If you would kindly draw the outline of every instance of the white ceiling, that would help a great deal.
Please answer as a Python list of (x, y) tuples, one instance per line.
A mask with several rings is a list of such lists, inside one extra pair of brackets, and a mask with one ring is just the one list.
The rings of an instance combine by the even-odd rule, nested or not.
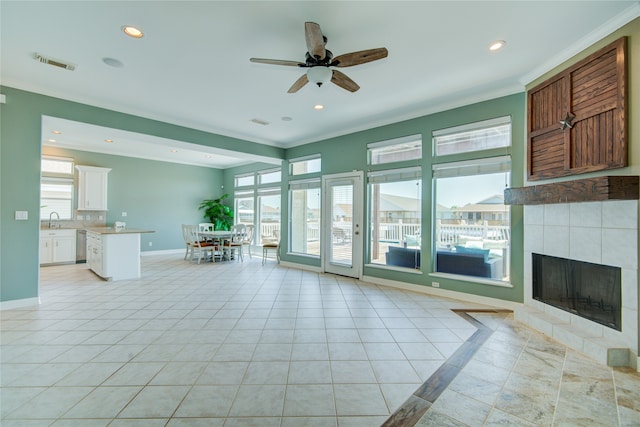
[[(473, 102), (522, 91), (526, 84), (640, 14), (640, 1), (374, 1), (257, 1), (253, 2), (235, 1), (1, 1), (1, 57), (0, 82), (4, 85), (250, 141), (282, 147), (289, 147), (419, 116)], [(221, 168), (264, 159), (143, 135), (138, 135), (44, 117), (43, 143), (52, 136), (49, 131), (67, 126), (56, 144), (73, 148), (161, 160), (182, 162)], [(304, 61), (305, 48), (304, 21), (319, 22), (333, 55), (386, 46), (390, 55), (385, 59), (341, 70), (362, 87), (353, 94), (331, 84), (319, 88), (309, 84), (293, 95), (286, 92), (304, 69), (249, 63), (250, 57)], [(62, 70), (33, 60), (36, 53), (76, 65), (75, 71)], [(125, 24), (134, 25), (145, 31), (142, 39), (127, 38), (120, 29)], [(501, 52), (489, 53), (488, 44), (499, 38), (508, 43)], [(122, 67), (106, 66), (104, 58), (120, 60)], [(312, 108), (317, 102), (326, 106), (321, 112)], [(267, 125), (255, 124), (252, 119), (267, 121)], [(105, 137), (116, 140), (111, 145), (104, 142)], [(180, 151), (171, 154), (172, 145)]]

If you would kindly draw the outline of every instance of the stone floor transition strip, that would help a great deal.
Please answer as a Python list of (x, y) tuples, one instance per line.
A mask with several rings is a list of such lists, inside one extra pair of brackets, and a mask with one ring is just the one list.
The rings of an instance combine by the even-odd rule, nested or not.
[(465, 309), (453, 309), (454, 312), (475, 326), (478, 330), (446, 360), (444, 364), (425, 381), (385, 422), (381, 427), (412, 427), (417, 423), (441, 394), (455, 378), (489, 337), (493, 334), (494, 331), (467, 313), (510, 313), (510, 310), (486, 309), (469, 310)]

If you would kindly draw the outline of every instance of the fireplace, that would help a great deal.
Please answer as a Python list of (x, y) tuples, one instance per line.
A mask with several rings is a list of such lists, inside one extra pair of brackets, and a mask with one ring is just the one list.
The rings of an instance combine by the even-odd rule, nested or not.
[(621, 268), (534, 253), (532, 253), (532, 290), (534, 299), (568, 312), (601, 324), (618, 331), (622, 330), (621, 317)]
[[(524, 205), (524, 232), (524, 283), (524, 305), (515, 310), (516, 319), (574, 349), (612, 366), (631, 366), (639, 370), (640, 362), (638, 350), (639, 324), (638, 297), (638, 214), (640, 206), (637, 200), (611, 200), (602, 201)], [(588, 319), (572, 307), (558, 308), (557, 300), (561, 299), (551, 293), (534, 294), (534, 275), (539, 268), (534, 266), (534, 254), (545, 255), (549, 260), (560, 259), (571, 260), (598, 265), (619, 267), (620, 296), (611, 298), (619, 303), (614, 318), (606, 311), (603, 319)], [(582, 272), (582, 276), (595, 276), (596, 273)], [(599, 279), (600, 284), (613, 279)], [(601, 299), (590, 294), (592, 301)], [(568, 271), (569, 267), (562, 267), (559, 271)], [(580, 296), (587, 294), (581, 290)], [(548, 298), (549, 303), (541, 301)]]

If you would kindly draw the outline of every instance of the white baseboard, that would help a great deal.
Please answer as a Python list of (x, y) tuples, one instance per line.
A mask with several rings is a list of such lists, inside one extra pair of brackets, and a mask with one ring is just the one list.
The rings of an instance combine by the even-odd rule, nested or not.
[(448, 290), (439, 288), (435, 288), (421, 285), (412, 284), (369, 276), (363, 276), (362, 281), (390, 287), (402, 289), (431, 295), (458, 300), (466, 302), (480, 304), (503, 309), (513, 310), (523, 305), (520, 303), (481, 296)]
[(39, 305), (40, 303), (39, 297), (32, 298), (27, 298), (23, 299), (15, 300), (4, 301), (0, 302), (0, 311), (6, 310), (26, 307)]
[(290, 268), (294, 268), (302, 270), (307, 271), (318, 273), (322, 273), (322, 269), (319, 267), (306, 265), (302, 264), (283, 261), (282, 262), (281, 260), (280, 265)]
[(180, 253), (182, 254), (186, 253), (184, 248), (181, 249), (157, 250), (153, 251), (145, 251), (141, 252), (141, 257), (144, 256), (164, 255), (171, 254), (176, 254)]
[[(520, 303), (481, 296), (448, 290), (444, 289), (412, 284), (369, 276), (364, 276), (360, 279), (364, 282), (401, 289), (452, 299), (458, 300), (471, 303), (480, 304), (496, 308), (512, 310), (523, 305)], [(311, 266), (296, 263), (281, 261), (281, 265), (285, 267), (299, 269), (318, 273), (322, 273), (321, 267)]]

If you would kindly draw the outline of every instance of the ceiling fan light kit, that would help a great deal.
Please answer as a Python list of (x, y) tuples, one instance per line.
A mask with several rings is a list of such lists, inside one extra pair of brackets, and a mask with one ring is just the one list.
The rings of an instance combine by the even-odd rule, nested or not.
[(316, 66), (308, 69), (306, 75), (309, 81), (315, 84), (320, 87), (325, 83), (329, 82), (331, 80), (333, 72), (327, 67), (321, 66)]
[(334, 57), (330, 50), (325, 49), (327, 38), (322, 34), (319, 24), (312, 22), (305, 22), (305, 37), (308, 50), (304, 62), (259, 58), (250, 58), (251, 62), (274, 65), (295, 66), (303, 68), (308, 68), (307, 73), (303, 75), (289, 88), (288, 93), (295, 93), (310, 81), (320, 87), (329, 81), (350, 92), (356, 92), (360, 87), (355, 82), (343, 73), (337, 70), (333, 70), (329, 67), (348, 67), (362, 64), (385, 58), (389, 55), (386, 48), (378, 48), (354, 52)]

